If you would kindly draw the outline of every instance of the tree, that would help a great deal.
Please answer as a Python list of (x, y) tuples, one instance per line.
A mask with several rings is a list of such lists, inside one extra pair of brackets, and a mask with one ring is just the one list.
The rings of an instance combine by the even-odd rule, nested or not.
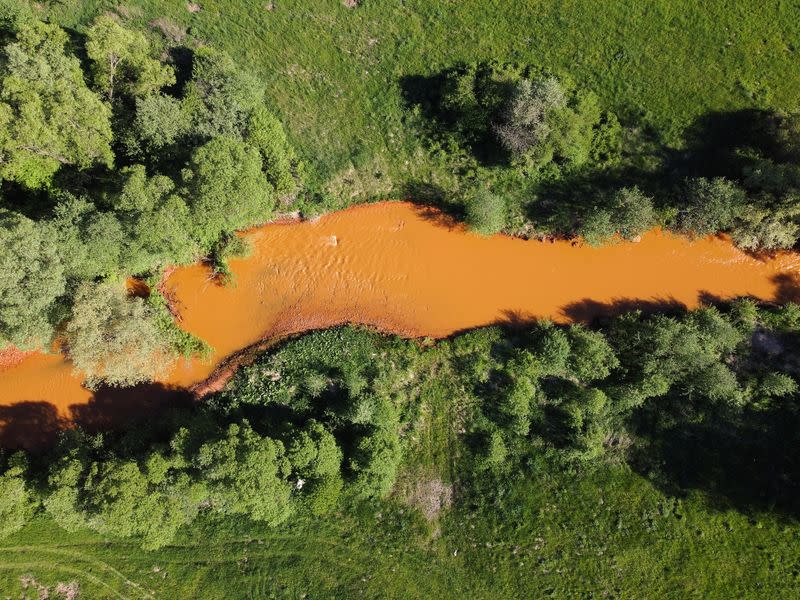
[(149, 550), (161, 548), (173, 540), (178, 529), (193, 520), (206, 491), (202, 485), (191, 481), (187, 474), (175, 468), (177, 462), (154, 451), (149, 455), (143, 469), (136, 461), (117, 458), (96, 462), (91, 466), (81, 494), (81, 502), (86, 506), (89, 526), (102, 534), (124, 537), (142, 536), (142, 548)]
[(257, 434), (246, 421), (241, 424), (231, 424), (222, 439), (202, 444), (194, 460), (194, 465), (207, 485), (212, 509), (223, 515), (244, 515), (256, 521), (262, 521), (274, 526), (284, 522), (291, 513), (290, 488), (286, 480), (291, 468), (281, 442)]
[(86, 168), (96, 164), (111, 165), (113, 156), (110, 146), (112, 136), (109, 107), (86, 87), (78, 59), (65, 53), (66, 33), (56, 26), (36, 21), (23, 25), (15, 42), (6, 46), (2, 83), (0, 87), (0, 177), (18, 182), (34, 189), (48, 183), (55, 172), (64, 165)]
[(490, 235), (498, 233), (505, 224), (505, 206), (502, 199), (484, 188), (479, 188), (466, 200), (466, 222), (472, 230), (482, 235)]
[(516, 83), (500, 121), (495, 126), (495, 131), (500, 142), (515, 160), (525, 162), (537, 168), (556, 160), (571, 166), (580, 166), (590, 158), (595, 129), (600, 125), (602, 115), (596, 96), (590, 93), (567, 93), (558, 79), (552, 76), (544, 76), (534, 79), (521, 79)]
[(80, 285), (75, 295), (71, 316), (65, 328), (65, 341), (68, 354), (77, 369), (85, 373), (89, 385), (93, 386), (102, 383), (119, 386), (128, 386), (153, 379), (165, 372), (171, 362), (170, 350), (156, 322), (156, 316), (142, 298), (128, 297), (123, 286), (117, 283), (86, 283)]
[(567, 370), (582, 382), (586, 383), (607, 378), (613, 369), (620, 365), (612, 347), (601, 332), (593, 331), (579, 325), (570, 325), (567, 331), (570, 348), (570, 354), (567, 360)]
[(402, 453), (398, 432), (393, 428), (385, 427), (375, 427), (367, 434), (359, 438), (350, 459), (350, 468), (355, 476), (353, 487), (357, 496), (364, 498), (383, 497), (389, 494), (395, 482)]
[(293, 471), (298, 475), (298, 483), (302, 482), (302, 489), (305, 500), (313, 514), (320, 515), (328, 512), (337, 504), (343, 485), (343, 481), (341, 476), (342, 452), (338, 445), (334, 436), (319, 422), (311, 419), (301, 431), (293, 431), (288, 446), (287, 456), (291, 462)]
[(183, 107), (192, 118), (192, 133), (201, 138), (211, 138), (223, 136), (241, 138), (247, 126), (250, 113), (262, 100), (263, 94), (256, 80), (251, 76), (239, 70), (233, 60), (226, 54), (207, 47), (201, 47), (196, 50), (193, 57), (192, 78), (188, 85)]
[(25, 480), (25, 475), (27, 468), (27, 460), (24, 454), (16, 453), (10, 457), (8, 468), (0, 476), (0, 539), (5, 537), (21, 529), (28, 521), (32, 515), (36, 504), (34, 496), (29, 489)]
[(153, 157), (168, 150), (190, 131), (191, 124), (189, 116), (184, 110), (179, 100), (163, 94), (151, 94), (144, 97), (136, 98), (136, 110), (134, 119), (125, 141), (128, 152), (133, 156), (146, 157)]
[(745, 192), (731, 181), (719, 177), (714, 179), (700, 178), (695, 178), (688, 181), (685, 186), (686, 207), (681, 210), (678, 217), (678, 230), (688, 234), (698, 236), (704, 236), (727, 230), (732, 226), (737, 215), (744, 210), (747, 203), (747, 198)]
[(60, 259), (57, 246), (47, 235), (48, 231), (22, 215), (0, 209), (0, 310), (0, 345), (13, 344), (22, 349), (41, 347), (47, 348), (53, 333), (50, 315), (58, 298), (65, 292), (66, 284), (63, 265)]
[(137, 273), (151, 269), (157, 265), (192, 262), (199, 254), (197, 241), (192, 237), (192, 227), (190, 210), (184, 199), (175, 192), (175, 183), (164, 175), (147, 176), (145, 168), (141, 165), (134, 165), (121, 170), (124, 181), (120, 193), (111, 196), (110, 200), (116, 213), (126, 232), (122, 263), (127, 273)]
[(196, 238), (204, 249), (209, 249), (221, 233), (259, 224), (269, 219), (274, 203), (271, 187), (261, 169), (261, 157), (256, 149), (236, 139), (224, 137), (213, 139), (194, 151), (188, 166), (187, 189), (185, 195), (188, 199)]
[(172, 68), (162, 63), (155, 57), (150, 43), (143, 33), (123, 28), (116, 18), (108, 13), (97, 17), (87, 31), (86, 51), (92, 63), (92, 71), (95, 84), (112, 101), (117, 89), (132, 97), (146, 96), (176, 82)]

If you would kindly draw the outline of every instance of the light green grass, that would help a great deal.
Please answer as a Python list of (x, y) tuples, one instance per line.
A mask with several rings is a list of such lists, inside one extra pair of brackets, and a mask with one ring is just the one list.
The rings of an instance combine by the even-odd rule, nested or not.
[(796, 524), (762, 516), (752, 518), (733, 511), (713, 511), (700, 497), (678, 500), (665, 496), (624, 466), (602, 466), (592, 473), (563, 473), (540, 464), (539, 472), (511, 483), (502, 503), (482, 505), (459, 504), (440, 520), (441, 536), (435, 539), (419, 514), (395, 504), (384, 505), (273, 530), (241, 523), (209, 523), (186, 530), (175, 545), (156, 552), (143, 552), (135, 542), (108, 541), (92, 534), (68, 534), (41, 518), (18, 534), (0, 542), (0, 586), (3, 596), (20, 597), (20, 576), (31, 575), (45, 585), (78, 580), (84, 598), (499, 598), (523, 597), (583, 598), (587, 597), (644, 598), (790, 598), (800, 594), (800, 531)]
[[(435, 74), (460, 62), (495, 60), (537, 65), (569, 77), (598, 94), (604, 106), (620, 113), (641, 114), (658, 128), (666, 142), (679, 143), (682, 130), (702, 114), (757, 106), (784, 109), (800, 108), (800, 8), (794, 2), (710, 0), (700, 3), (689, 0), (610, 0), (600, 3), (593, 0), (467, 0), (434, 2), (427, 0), (362, 0), (358, 8), (348, 9), (338, 0), (277, 0), (273, 11), (266, 10), (267, 1), (206, 0), (200, 13), (190, 14), (183, 2), (131, 0), (122, 4), (142, 11), (133, 21), (141, 25), (162, 15), (188, 27), (191, 37), (225, 50), (263, 79), (268, 100), (287, 125), (292, 141), (312, 166), (319, 184), (327, 184), (335, 196), (330, 202), (343, 205), (385, 194), (403, 195), (406, 182), (454, 184), (446, 168), (424, 156), (417, 131), (406, 124), (408, 112), (400, 86), (404, 77)], [(55, 20), (79, 30), (99, 12), (117, 6), (118, 1), (64, 0), (48, 9)]]

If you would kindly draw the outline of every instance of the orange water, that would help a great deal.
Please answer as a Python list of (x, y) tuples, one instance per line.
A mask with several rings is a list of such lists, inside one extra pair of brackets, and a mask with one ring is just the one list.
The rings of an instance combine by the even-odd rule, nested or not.
[[(501, 321), (546, 317), (559, 321), (585, 320), (599, 314), (618, 312), (635, 301), (696, 306), (705, 295), (722, 299), (748, 294), (765, 300), (786, 299), (795, 293), (795, 277), (800, 271), (800, 254), (785, 252), (766, 258), (755, 258), (739, 251), (723, 236), (693, 241), (656, 231), (645, 234), (639, 243), (621, 243), (597, 249), (567, 241), (548, 242), (526, 241), (499, 236), (484, 238), (470, 233), (437, 212), (405, 203), (385, 203), (361, 206), (326, 216), (315, 222), (297, 222), (267, 225), (246, 234), (254, 243), (251, 257), (231, 260), (236, 285), (222, 288), (212, 281), (205, 265), (177, 268), (164, 284), (176, 300), (182, 327), (207, 341), (216, 350), (210, 360), (182, 361), (162, 384), (166, 388), (186, 388), (207, 379), (224, 358), (262, 339), (347, 322), (362, 323), (407, 336), (442, 337), (464, 329)], [(73, 419), (81, 405), (98, 401), (60, 356), (34, 354), (0, 371), (0, 427), (18, 403), (32, 402), (56, 419)], [(113, 412), (113, 401), (106, 400), (106, 409)]]

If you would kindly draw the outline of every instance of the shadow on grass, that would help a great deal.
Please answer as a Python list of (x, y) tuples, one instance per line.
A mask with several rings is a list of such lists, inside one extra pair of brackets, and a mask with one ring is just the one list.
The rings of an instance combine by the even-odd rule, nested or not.
[(629, 457), (632, 468), (650, 479), (667, 494), (682, 495), (691, 490), (702, 491), (711, 505), (720, 510), (734, 509), (747, 513), (773, 511), (795, 518), (800, 517), (800, 455), (796, 452), (800, 444), (800, 419), (796, 398), (786, 398), (766, 410), (749, 410), (739, 414), (717, 411), (705, 417), (702, 422), (692, 422), (685, 417), (685, 406), (668, 406), (661, 400), (649, 403), (636, 417), (634, 429), (642, 442)]

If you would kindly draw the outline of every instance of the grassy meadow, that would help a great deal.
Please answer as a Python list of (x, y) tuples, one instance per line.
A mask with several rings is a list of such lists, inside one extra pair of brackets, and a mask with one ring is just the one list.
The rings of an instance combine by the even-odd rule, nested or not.
[[(661, 142), (680, 147), (685, 129), (706, 113), (751, 108), (798, 109), (800, 88), (800, 21), (796, 5), (775, 0), (759, 3), (712, 0), (700, 4), (687, 0), (656, 0), (644, 3), (630, 0), (499, 1), (363, 0), (351, 9), (338, 0), (300, 0), (244, 2), (240, 0), (206, 0), (198, 12), (190, 12), (184, 2), (132, 0), (118, 10), (133, 24), (143, 26), (164, 18), (172, 35), (208, 44), (225, 51), (264, 82), (268, 102), (284, 122), (292, 142), (311, 166), (311, 179), (330, 192), (329, 208), (380, 197), (409, 197), (422, 185), (456, 186), (450, 166), (425, 151), (416, 120), (409, 109), (414, 98), (429, 91), (426, 79), (462, 63), (495, 61), (534, 65), (574, 81), (578, 86), (594, 91), (606, 109), (654, 129)], [(117, 9), (118, 1), (65, 0), (47, 4), (46, 12), (56, 21), (79, 32), (101, 11)]]

